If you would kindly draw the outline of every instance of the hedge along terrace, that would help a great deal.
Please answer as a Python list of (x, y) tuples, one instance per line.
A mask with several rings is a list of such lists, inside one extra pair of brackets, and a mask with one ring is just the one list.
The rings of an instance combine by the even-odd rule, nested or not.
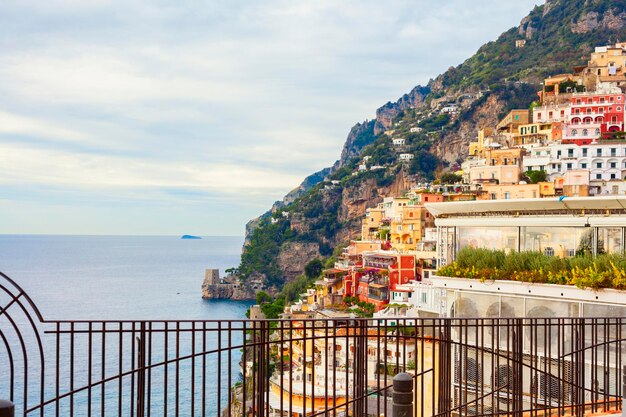
[(508, 280), (532, 283), (539, 283), (569, 285), (574, 285), (580, 288), (600, 289), (607, 288), (626, 290), (626, 255), (602, 254), (595, 257), (588, 254), (570, 258), (562, 258), (545, 255), (539, 252), (512, 252), (507, 254), (504, 251), (472, 248), (464, 248), (459, 253), (455, 262), (439, 269), (437, 275), (441, 276), (487, 280)]

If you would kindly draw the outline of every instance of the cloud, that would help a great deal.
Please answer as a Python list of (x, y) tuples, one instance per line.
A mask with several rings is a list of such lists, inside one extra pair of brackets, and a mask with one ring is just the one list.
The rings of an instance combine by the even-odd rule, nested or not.
[[(154, 205), (159, 198), (163, 205), (194, 202), (199, 214), (208, 200), (229, 202), (233, 231), (300, 182), (308, 174), (334, 162), (352, 124), (374, 116), (375, 108), (469, 57), (480, 45), (517, 23), (536, 2), (532, 0), (452, 0), (445, 2), (394, 0), (382, 3), (371, 0), (319, 1), (311, 2), (286, 0), (169, 2), (145, 1), (8, 0), (0, 3), (0, 155), (8, 162), (0, 184), (11, 193), (15, 208), (25, 196), (14, 192), (16, 186), (26, 187), (43, 208), (50, 203), (51, 195), (42, 191), (47, 186), (58, 194), (67, 191), (73, 212), (81, 210), (80, 192), (106, 200), (110, 196), (122, 210), (141, 206), (142, 197)], [(71, 228), (71, 217), (56, 222)], [(166, 228), (167, 218), (162, 219), (158, 227)], [(241, 199), (241, 195), (253, 196), (252, 200)]]
[(206, 165), (169, 163), (131, 158), (104, 156), (92, 154), (81, 154), (29, 148), (18, 145), (0, 144), (0, 154), (5, 156), (0, 184), (32, 184), (89, 189), (141, 189), (148, 188), (188, 190), (192, 189), (229, 194), (237, 194), (243, 192), (260, 192), (287, 188), (299, 179), (296, 175), (283, 173), (240, 164), (220, 164)]

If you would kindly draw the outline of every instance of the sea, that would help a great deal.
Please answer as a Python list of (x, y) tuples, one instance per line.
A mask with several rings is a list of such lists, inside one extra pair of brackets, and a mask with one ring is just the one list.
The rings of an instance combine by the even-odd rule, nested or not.
[[(0, 235), (0, 270), (21, 286), (37, 306), (45, 320), (243, 320), (251, 302), (206, 300), (201, 298), (201, 286), (206, 268), (219, 268), (223, 276), (225, 269), (238, 265), (243, 241), (242, 237), (205, 236), (201, 239), (182, 239), (178, 236), (88, 236), (32, 235)], [(84, 399), (76, 398), (74, 415), (99, 415), (96, 408), (90, 413), (77, 411), (85, 406)], [(239, 355), (235, 354), (231, 359), (232, 378), (235, 382), (239, 377)], [(7, 388), (3, 383), (8, 368), (0, 363), (0, 398)], [(216, 410), (217, 393), (211, 393), (207, 399), (209, 409)], [(209, 380), (218, 378), (216, 366), (206, 366)], [(228, 387), (223, 386), (219, 394), (224, 402), (228, 395)], [(211, 336), (207, 342), (209, 351), (217, 341)], [(156, 384), (151, 396), (161, 398)], [(7, 359), (0, 344), (0, 362)], [(160, 407), (156, 398), (152, 405), (153, 409)], [(117, 408), (107, 415), (117, 415)], [(218, 415), (217, 410), (206, 415)], [(18, 391), (16, 400), (22, 395)]]

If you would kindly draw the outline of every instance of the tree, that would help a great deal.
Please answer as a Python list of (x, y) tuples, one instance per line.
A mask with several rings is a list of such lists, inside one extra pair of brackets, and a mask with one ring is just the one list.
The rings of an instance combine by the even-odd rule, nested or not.
[(321, 274), (323, 267), (323, 265), (320, 259), (317, 258), (313, 260), (306, 264), (304, 269), (306, 277), (310, 279), (316, 278)]
[(267, 293), (263, 291), (259, 291), (256, 295), (256, 302), (259, 306), (265, 303), (269, 303), (273, 301), (273, 298)]
[(546, 171), (539, 170), (539, 171), (530, 170), (525, 173), (525, 174), (532, 184), (537, 184), (538, 182), (542, 182), (546, 181), (547, 177), (547, 175)]
[(462, 181), (462, 176), (452, 173), (446, 173), (441, 176), (441, 182), (444, 184), (454, 184), (458, 183)]

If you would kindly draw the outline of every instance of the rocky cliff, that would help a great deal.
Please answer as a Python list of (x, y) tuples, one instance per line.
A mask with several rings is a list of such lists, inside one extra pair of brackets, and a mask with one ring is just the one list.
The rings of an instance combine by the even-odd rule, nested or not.
[[(250, 286), (251, 277), (257, 274), (268, 287), (277, 287), (301, 274), (307, 262), (319, 257), (328, 257), (336, 245), (359, 236), (361, 219), (365, 211), (389, 195), (400, 195), (418, 181), (433, 179), (436, 172), (452, 168), (466, 156), (468, 143), (475, 139), (478, 128), (494, 127), (500, 117), (512, 108), (527, 108), (535, 99), (539, 84), (546, 76), (571, 71), (572, 67), (585, 64), (584, 58), (597, 46), (626, 39), (626, 2), (611, 0), (549, 0), (543, 5), (535, 7), (517, 26), (506, 31), (496, 40), (483, 45), (472, 57), (434, 78), (425, 86), (417, 86), (394, 102), (388, 102), (376, 111), (376, 119), (357, 123), (349, 132), (339, 159), (331, 168), (314, 174), (262, 216), (250, 223), (239, 269), (240, 283)], [(405, 138), (407, 144), (401, 149), (393, 149), (391, 138)], [(399, 160), (399, 152), (412, 154), (415, 158), (408, 162)], [(450, 105), (459, 110), (452, 117), (441, 110)]]

